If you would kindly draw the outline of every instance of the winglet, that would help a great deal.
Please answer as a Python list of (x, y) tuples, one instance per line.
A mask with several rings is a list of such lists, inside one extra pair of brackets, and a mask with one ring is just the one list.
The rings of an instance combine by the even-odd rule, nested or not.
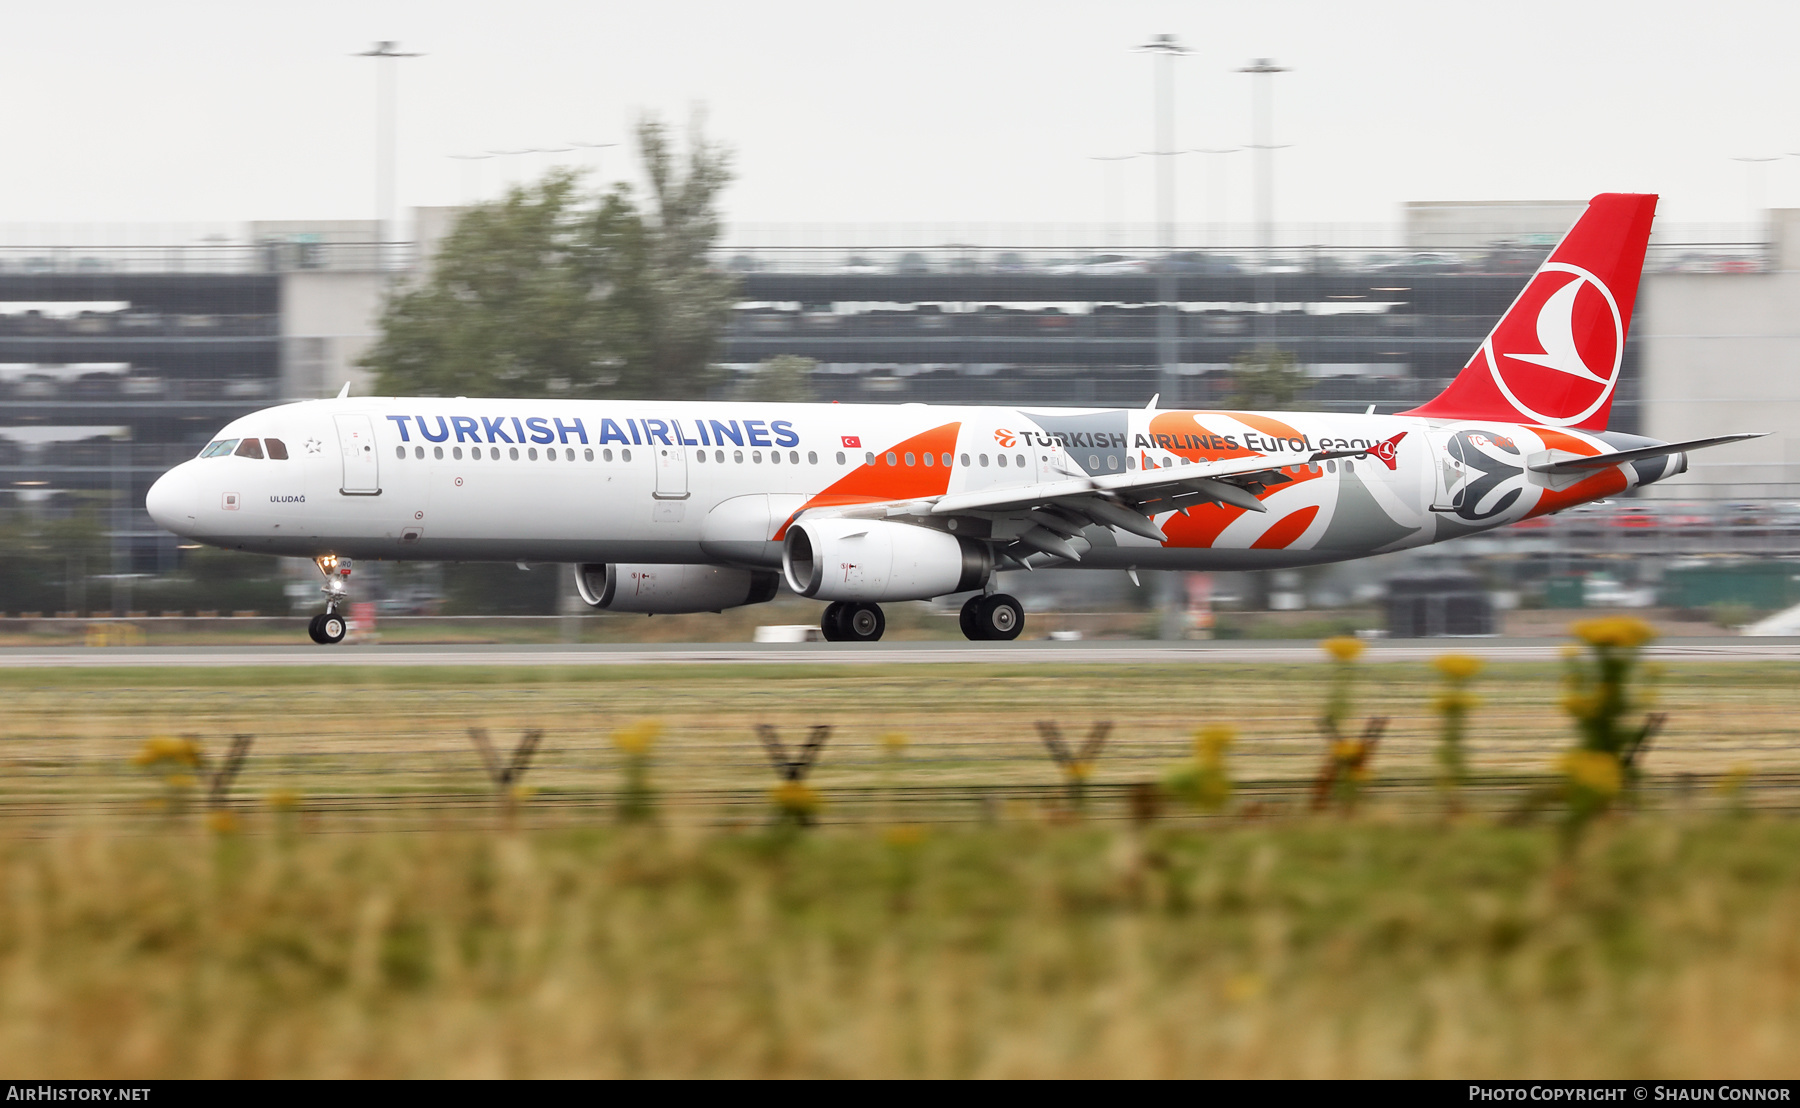
[(350, 387), (350, 382), (346, 380), (335, 399), (344, 399), (349, 395)]

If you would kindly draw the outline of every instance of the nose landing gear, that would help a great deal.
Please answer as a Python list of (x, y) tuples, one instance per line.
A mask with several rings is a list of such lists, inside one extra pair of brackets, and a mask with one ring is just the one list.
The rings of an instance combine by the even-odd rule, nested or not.
[(333, 612), (315, 615), (309, 622), (308, 633), (314, 642), (323, 645), (336, 644), (346, 636), (347, 626), (343, 617)]
[(326, 579), (321, 591), (326, 595), (326, 612), (312, 617), (307, 631), (314, 642), (323, 645), (340, 643), (347, 635), (347, 623), (339, 611), (347, 597), (347, 580), (352, 571), (352, 560), (347, 558), (340, 559), (335, 555), (322, 555), (313, 560)]

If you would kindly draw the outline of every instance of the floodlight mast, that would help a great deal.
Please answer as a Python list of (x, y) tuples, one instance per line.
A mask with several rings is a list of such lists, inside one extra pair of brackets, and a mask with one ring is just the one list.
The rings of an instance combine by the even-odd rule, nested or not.
[(398, 41), (379, 41), (369, 50), (352, 56), (377, 58), (377, 92), (376, 193), (377, 228), (376, 261), (378, 270), (385, 273), (390, 269), (388, 251), (391, 236), (396, 235), (396, 176), (395, 76), (392, 67), (392, 59), (420, 57), (419, 53), (400, 51)]
[[(1156, 146), (1152, 152), (1157, 166), (1157, 256), (1154, 262), (1159, 307), (1158, 322), (1159, 395), (1172, 406), (1179, 406), (1179, 352), (1177, 288), (1173, 257), (1174, 250), (1175, 158), (1179, 152), (1174, 139), (1173, 60), (1188, 52), (1172, 34), (1158, 34), (1137, 50), (1156, 56)], [(1185, 632), (1182, 602), (1181, 574), (1165, 574), (1163, 582), (1161, 638), (1177, 639)]]
[(1172, 255), (1174, 250), (1175, 158), (1179, 153), (1174, 142), (1173, 59), (1189, 52), (1170, 34), (1161, 34), (1136, 49), (1156, 56), (1156, 148), (1150, 152), (1156, 159), (1157, 179), (1157, 258), (1154, 263), (1157, 276), (1158, 319), (1159, 391), (1166, 401), (1177, 403), (1179, 354), (1176, 309), (1176, 286)]
[(1266, 344), (1273, 339), (1272, 314), (1272, 272), (1274, 264), (1274, 226), (1273, 151), (1280, 148), (1273, 143), (1272, 90), (1269, 79), (1275, 74), (1291, 71), (1267, 58), (1259, 58), (1237, 71), (1253, 75), (1253, 142), (1249, 147), (1255, 152), (1256, 186), (1256, 212), (1259, 264), (1258, 284), (1261, 291), (1257, 324), (1258, 344)]

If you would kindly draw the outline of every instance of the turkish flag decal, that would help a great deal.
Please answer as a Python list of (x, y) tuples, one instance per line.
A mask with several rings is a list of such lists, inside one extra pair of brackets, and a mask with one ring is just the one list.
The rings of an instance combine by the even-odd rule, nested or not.
[(842, 436), (841, 440), (842, 444), (845, 448), (857, 449), (861, 448), (860, 436)]

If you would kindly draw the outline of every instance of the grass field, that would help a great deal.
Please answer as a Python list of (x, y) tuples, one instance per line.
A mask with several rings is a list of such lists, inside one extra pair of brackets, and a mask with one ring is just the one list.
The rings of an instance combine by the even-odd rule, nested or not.
[[(1604, 820), (1570, 858), (1549, 821), (1518, 826), (1502, 818), (1569, 742), (1553, 665), (1492, 665), (1479, 681), (1469, 813), (1447, 820), (1430, 785), (1435, 677), (1425, 665), (1367, 666), (1359, 707), (1391, 718), (1367, 802), (1354, 818), (1309, 814), (1305, 786), (1320, 764), (1318, 665), (764, 667), (0, 672), (0, 1071), (10, 1076), (813, 1075), (1796, 1076), (1800, 1047), (1800, 757), (1792, 741), (1800, 666), (1671, 664), (1660, 689), (1672, 722), (1651, 753), (1644, 809)], [(231, 798), (237, 832), (209, 832), (199, 813), (163, 810), (167, 785), (129, 761), (148, 735), (185, 733), (217, 755), (235, 732), (256, 736)], [(1206, 817), (1171, 808), (1151, 824), (1125, 819), (1124, 788), (1160, 778), (1188, 756), (1193, 729), (1211, 721), (1239, 728), (1231, 765), (1242, 786), (1232, 814)], [(816, 722), (835, 727), (813, 781), (826, 803), (817, 829), (771, 828), (768, 769), (751, 727), (772, 723), (793, 744)], [(1033, 726), (1045, 719), (1077, 738), (1096, 720), (1114, 723), (1085, 818), (1074, 818)], [(648, 828), (615, 824), (623, 767), (611, 731), (653, 717), (664, 729), (650, 756), (660, 818)], [(524, 797), (498, 800), (465, 733), (486, 726), (504, 746), (530, 727), (546, 733)]]

